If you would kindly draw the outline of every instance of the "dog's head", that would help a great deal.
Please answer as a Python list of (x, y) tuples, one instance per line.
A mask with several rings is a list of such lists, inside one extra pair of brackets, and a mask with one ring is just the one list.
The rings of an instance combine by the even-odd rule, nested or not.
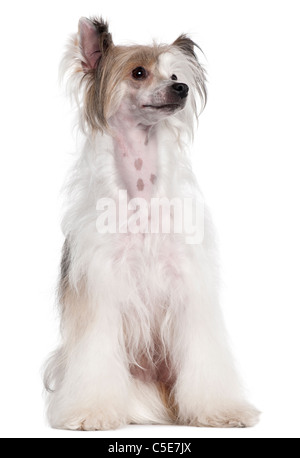
[(83, 84), (83, 97), (82, 116), (84, 123), (94, 130), (104, 130), (108, 127), (113, 116), (119, 113), (127, 120), (147, 126), (151, 126), (171, 116), (181, 116), (184, 123), (183, 112), (197, 114), (197, 97), (199, 96), (204, 107), (206, 99), (205, 76), (204, 71), (197, 59), (195, 52), (195, 43), (185, 35), (181, 35), (172, 45), (132, 46), (115, 46), (108, 30), (108, 25), (103, 20), (82, 18), (79, 22), (79, 32), (73, 39), (65, 58), (67, 65), (71, 64), (73, 76), (79, 77), (81, 88)]

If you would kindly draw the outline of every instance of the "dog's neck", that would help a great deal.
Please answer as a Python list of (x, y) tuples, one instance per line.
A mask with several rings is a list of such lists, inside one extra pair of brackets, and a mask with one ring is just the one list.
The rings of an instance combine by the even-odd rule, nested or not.
[(155, 128), (143, 125), (129, 117), (125, 117), (121, 110), (110, 121), (110, 126), (113, 134), (114, 150), (118, 169), (123, 188), (127, 190), (129, 198), (140, 197), (149, 200), (154, 194), (156, 188), (157, 174), (157, 141)]

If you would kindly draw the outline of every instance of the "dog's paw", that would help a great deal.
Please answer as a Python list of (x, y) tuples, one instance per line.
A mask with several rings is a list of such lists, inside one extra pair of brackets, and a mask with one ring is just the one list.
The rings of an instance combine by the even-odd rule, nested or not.
[(126, 418), (116, 417), (118, 416), (112, 416), (111, 413), (105, 414), (98, 412), (94, 412), (86, 414), (75, 416), (58, 424), (52, 425), (54, 428), (67, 430), (78, 431), (91, 431), (114, 430), (118, 428), (127, 424)]
[(241, 406), (219, 410), (204, 414), (199, 417), (190, 423), (194, 426), (203, 427), (226, 428), (245, 428), (254, 427), (259, 421), (260, 416), (260, 412), (250, 405), (246, 404)]
[(115, 417), (110, 414), (106, 415), (101, 413), (94, 413), (89, 415), (82, 421), (80, 426), (80, 430), (85, 431), (91, 431), (114, 430), (120, 427), (125, 425), (126, 423), (125, 419), (119, 418), (120, 417)]

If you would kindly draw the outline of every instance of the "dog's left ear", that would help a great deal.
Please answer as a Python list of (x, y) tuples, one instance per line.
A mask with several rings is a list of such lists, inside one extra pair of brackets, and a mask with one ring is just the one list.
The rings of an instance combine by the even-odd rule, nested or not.
[(197, 60), (197, 56), (195, 52), (195, 47), (198, 47), (198, 45), (186, 35), (182, 33), (172, 45), (177, 47), (188, 56), (192, 57)]
[(79, 22), (79, 45), (82, 58), (82, 67), (84, 72), (89, 72), (90, 70), (94, 70), (113, 44), (111, 35), (108, 30), (108, 24), (101, 19), (93, 19), (81, 18)]
[(203, 54), (203, 52), (199, 46), (185, 34), (179, 36), (172, 46), (176, 47), (185, 55), (193, 60), (191, 67), (192, 73), (194, 77), (194, 81), (195, 87), (200, 97), (202, 106), (201, 111), (203, 110), (206, 104), (207, 99), (206, 80), (206, 74), (205, 70), (199, 61), (196, 53), (194, 48), (198, 48)]

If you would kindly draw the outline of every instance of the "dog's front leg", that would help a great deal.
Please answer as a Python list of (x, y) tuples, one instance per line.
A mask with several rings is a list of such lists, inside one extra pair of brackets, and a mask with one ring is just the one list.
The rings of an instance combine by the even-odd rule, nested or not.
[[(114, 304), (107, 303), (102, 307), (85, 322), (81, 315), (82, 323), (77, 323), (83, 327), (80, 338), (74, 340), (74, 323), (71, 317), (69, 323), (65, 322), (65, 341), (62, 349), (57, 353), (52, 362), (52, 369), (55, 374), (56, 384), (54, 392), (49, 395), (49, 404), (48, 415), (50, 423), (54, 428), (77, 430), (99, 430), (114, 429), (127, 423), (127, 395), (129, 380), (129, 375), (120, 335), (122, 328), (120, 316)], [(80, 304), (73, 304), (75, 309)]]
[(177, 380), (174, 387), (175, 401), (178, 411), (178, 423), (197, 426), (220, 427), (246, 427), (253, 426), (257, 423), (260, 413), (245, 400), (242, 387), (234, 366), (234, 362), (228, 345), (226, 332), (214, 287), (210, 288), (211, 278), (202, 279), (198, 276), (193, 278), (191, 277), (184, 282), (186, 300), (177, 309), (177, 321), (174, 325), (175, 330), (173, 346), (174, 365), (177, 360)]

